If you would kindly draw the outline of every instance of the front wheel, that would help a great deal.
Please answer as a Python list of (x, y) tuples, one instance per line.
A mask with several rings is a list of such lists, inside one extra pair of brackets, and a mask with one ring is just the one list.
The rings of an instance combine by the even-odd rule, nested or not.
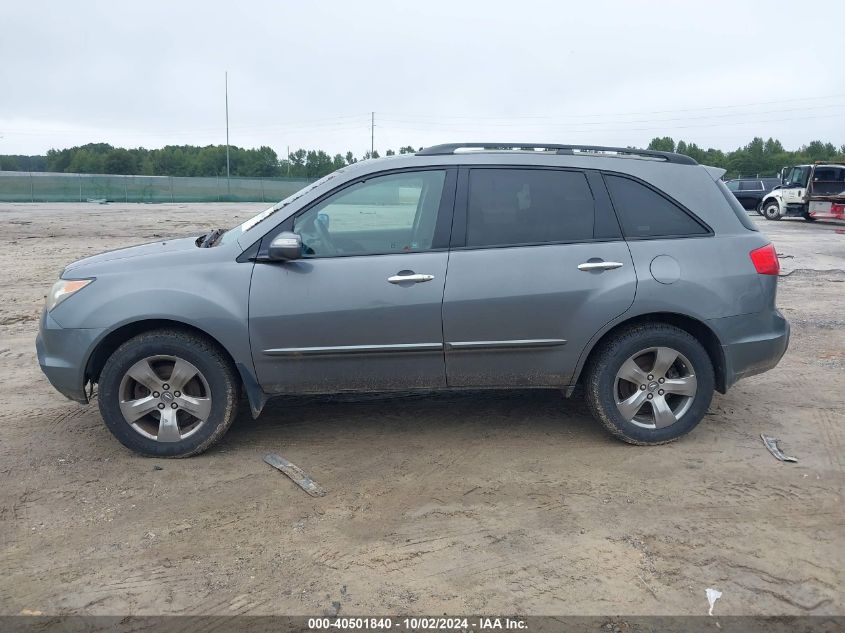
[(654, 323), (631, 327), (618, 333), (600, 347), (588, 370), (586, 388), (586, 400), (593, 414), (611, 434), (628, 443), (643, 445), (654, 445), (670, 442), (689, 432), (701, 421), (711, 402), (715, 381), (713, 367), (707, 352), (695, 338), (685, 331), (670, 325)]
[(238, 393), (238, 383), (230, 359), (211, 341), (189, 332), (178, 330), (158, 330), (141, 334), (122, 344), (106, 362), (99, 379), (99, 406), (105, 423), (114, 436), (127, 447), (143, 455), (159, 457), (186, 457), (203, 452), (219, 439), (228, 429), (235, 417)]
[(763, 210), (763, 215), (769, 220), (776, 221), (781, 219), (781, 215), (779, 202), (774, 201), (770, 201), (764, 205)]

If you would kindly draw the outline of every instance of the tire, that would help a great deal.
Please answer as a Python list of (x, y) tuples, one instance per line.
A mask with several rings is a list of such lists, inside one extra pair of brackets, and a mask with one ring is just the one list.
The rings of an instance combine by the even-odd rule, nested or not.
[[(658, 445), (676, 440), (696, 427), (707, 411), (713, 396), (715, 381), (712, 363), (704, 347), (690, 334), (676, 327), (660, 323), (638, 325), (624, 329), (602, 344), (591, 360), (585, 383), (587, 404), (596, 419), (615, 437), (629, 443), (639, 445)], [(666, 371), (661, 371), (660, 363), (665, 364), (673, 352), (677, 356)], [(639, 385), (620, 377), (621, 375), (642, 377), (642, 381)], [(631, 419), (622, 413), (620, 407), (635, 411)], [(671, 419), (666, 412), (666, 407), (673, 413)], [(627, 363), (635, 362), (635, 369)], [(652, 409), (652, 402), (660, 408)]]
[(762, 204), (758, 204), (755, 208), (755, 210), (759, 216), (764, 216), (764, 213), (762, 209)]
[(767, 220), (777, 221), (781, 219), (780, 207), (777, 201), (770, 201), (763, 206), (762, 213)]
[(215, 344), (202, 336), (178, 329), (163, 329), (143, 333), (123, 343), (106, 361), (99, 379), (99, 405), (104, 422), (114, 436), (125, 446), (145, 456), (172, 458), (188, 457), (205, 451), (223, 436), (235, 418), (240, 384), (229, 357)]

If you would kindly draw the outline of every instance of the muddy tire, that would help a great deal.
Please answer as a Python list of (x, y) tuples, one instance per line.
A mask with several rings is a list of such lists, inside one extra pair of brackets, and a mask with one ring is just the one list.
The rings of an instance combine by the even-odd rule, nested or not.
[(595, 418), (614, 436), (628, 443), (640, 445), (657, 445), (673, 441), (689, 432), (701, 421), (711, 403), (715, 381), (712, 363), (704, 347), (686, 331), (667, 324), (654, 323), (634, 326), (621, 331), (603, 343), (591, 359), (585, 383), (586, 401)]
[(105, 424), (116, 438), (127, 447), (145, 456), (180, 458), (198, 454), (206, 450), (223, 436), (235, 418), (240, 387), (236, 371), (227, 355), (212, 341), (190, 332), (176, 329), (163, 329), (143, 333), (122, 344), (105, 363), (99, 379), (99, 406)]

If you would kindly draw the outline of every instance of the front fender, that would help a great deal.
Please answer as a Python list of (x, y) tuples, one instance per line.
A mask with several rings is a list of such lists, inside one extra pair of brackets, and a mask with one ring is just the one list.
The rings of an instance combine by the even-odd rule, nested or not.
[(779, 208), (781, 212), (783, 212), (783, 208), (782, 200), (779, 196), (769, 195), (763, 197), (759, 205), (758, 204), (758, 208), (762, 210), (768, 203), (773, 201), (778, 203)]
[(146, 321), (172, 322), (189, 326), (207, 334), (229, 353), (244, 380), (254, 413), (262, 407), (258, 393), (248, 333), (248, 300), (253, 264), (233, 261), (195, 262), (181, 260), (178, 265), (146, 265), (129, 271), (124, 265), (90, 271), (95, 282), (61, 303), (50, 314), (61, 328), (97, 330), (101, 333), (87, 351), (88, 360), (102, 342), (122, 328)]

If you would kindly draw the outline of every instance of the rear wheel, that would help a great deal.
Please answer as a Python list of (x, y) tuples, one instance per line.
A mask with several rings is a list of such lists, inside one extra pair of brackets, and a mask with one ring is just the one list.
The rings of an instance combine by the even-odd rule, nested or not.
[(595, 356), (588, 371), (586, 387), (587, 402), (594, 415), (612, 435), (632, 444), (653, 445), (672, 441), (691, 431), (702, 419), (711, 401), (715, 382), (712, 364), (704, 347), (687, 332), (667, 324), (645, 324), (623, 330), (604, 343)]
[(158, 330), (136, 336), (119, 347), (106, 362), (99, 380), (99, 403), (102, 416), (108, 428), (119, 441), (129, 448), (144, 455), (162, 457), (187, 457), (204, 451), (223, 435), (234, 419), (237, 404), (238, 386), (235, 371), (226, 355), (215, 345), (203, 337), (181, 330)]

